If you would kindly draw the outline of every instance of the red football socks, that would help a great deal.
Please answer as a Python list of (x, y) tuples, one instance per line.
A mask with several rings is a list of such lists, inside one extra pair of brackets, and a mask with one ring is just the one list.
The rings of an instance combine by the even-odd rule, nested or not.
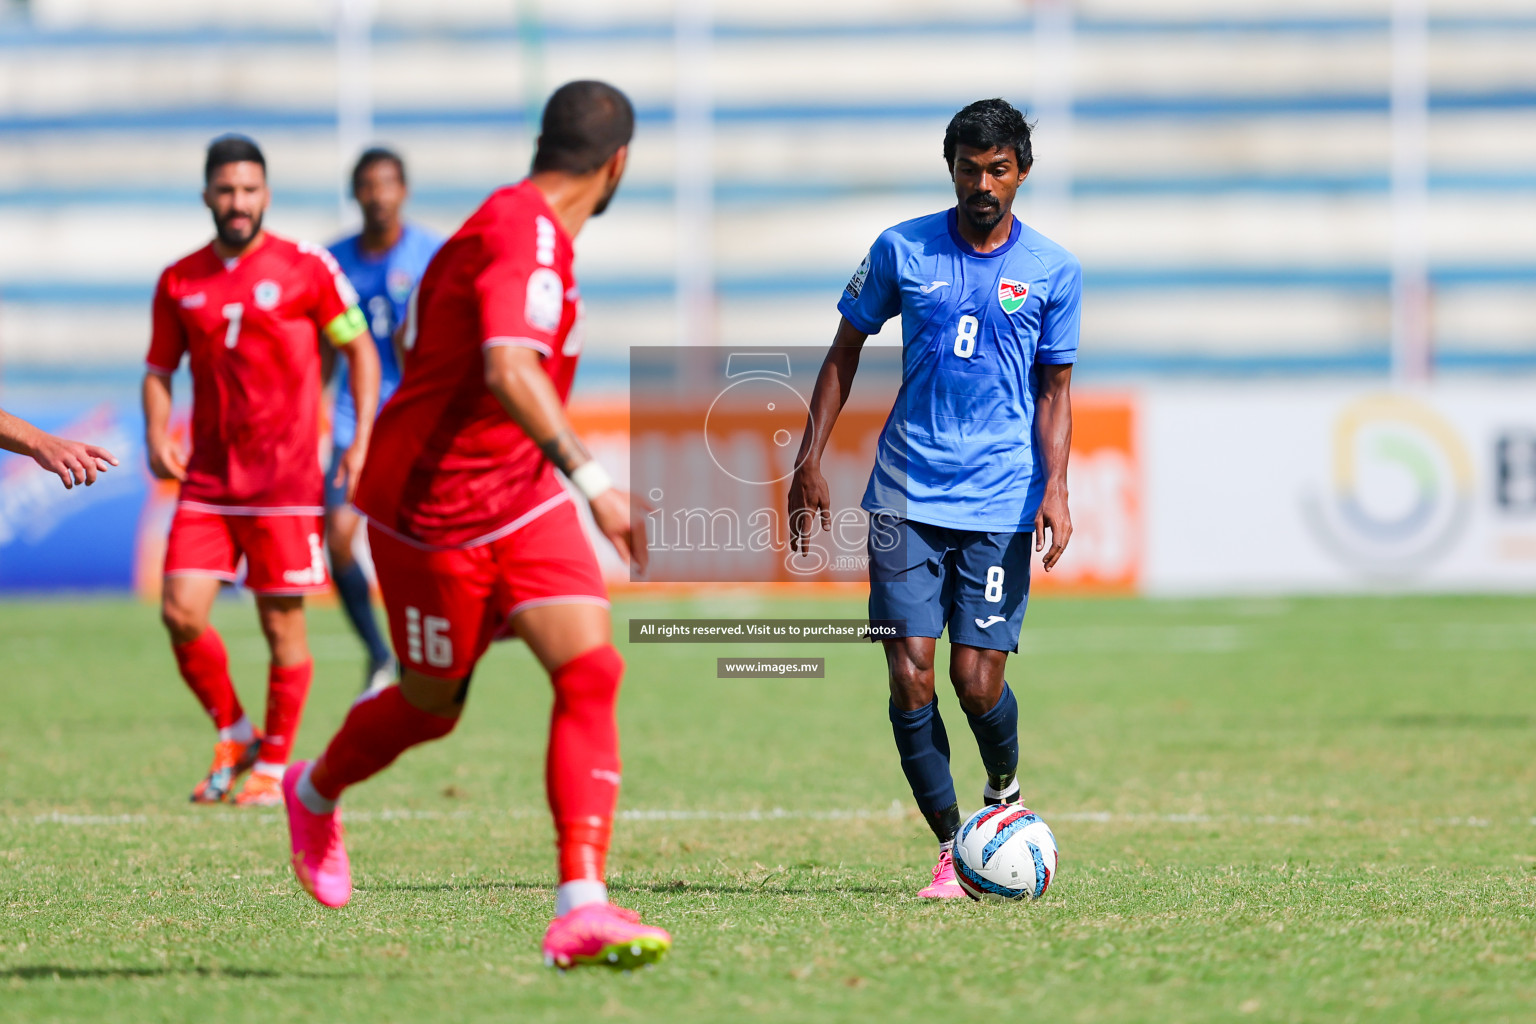
[(182, 677), (212, 719), (216, 729), (226, 729), (238, 722), (244, 714), (229, 674), (227, 654), (224, 644), (214, 628), (208, 627), (194, 640), (172, 647)]
[(385, 768), (410, 747), (445, 736), (454, 728), (458, 719), (431, 714), (415, 707), (405, 699), (398, 685), (393, 685), (355, 703), (310, 776), (311, 784), (326, 800), (336, 800), (344, 789), (368, 778)]
[(259, 760), (270, 765), (287, 764), (294, 737), (298, 728), (313, 676), (313, 660), (307, 660), (296, 665), (288, 666), (269, 665), (269, 672), (266, 723)]
[[(546, 768), (547, 794), (556, 825), (560, 854), (560, 882), (603, 880), (620, 777), (620, 767), (615, 707), (624, 661), (610, 644), (573, 659), (552, 673), (555, 696)], [(380, 772), (410, 747), (445, 736), (455, 727), (457, 719), (430, 714), (409, 704), (396, 684), (354, 704), (341, 728), (309, 774), (310, 783), (320, 796), (333, 802), (347, 788)]]
[(620, 779), (620, 765), (615, 706), (624, 664), (618, 652), (609, 644), (581, 655), (557, 669), (552, 676), (555, 696), (546, 766), (546, 787), (558, 834), (560, 881), (602, 880)]

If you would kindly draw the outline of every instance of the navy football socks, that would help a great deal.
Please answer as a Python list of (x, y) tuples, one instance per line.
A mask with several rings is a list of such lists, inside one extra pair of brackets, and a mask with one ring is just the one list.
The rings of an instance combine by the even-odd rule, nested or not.
[(946, 731), (935, 700), (914, 711), (902, 711), (892, 702), (889, 707), (889, 714), (903, 770), (919, 808), (940, 843), (945, 844), (952, 841), (960, 826), (958, 806), (949, 766), (950, 749)]
[(371, 666), (377, 666), (389, 660), (390, 653), (376, 622), (371, 602), (370, 585), (366, 574), (359, 563), (354, 562), (343, 569), (333, 570), (333, 578), (347, 616), (368, 650)]
[(1000, 698), (991, 710), (980, 716), (966, 715), (976, 740), (982, 761), (988, 776), (988, 784), (994, 789), (1000, 791), (1007, 789), (1017, 773), (1019, 758), (1018, 719), (1018, 704), (1008, 685), (1005, 681)]

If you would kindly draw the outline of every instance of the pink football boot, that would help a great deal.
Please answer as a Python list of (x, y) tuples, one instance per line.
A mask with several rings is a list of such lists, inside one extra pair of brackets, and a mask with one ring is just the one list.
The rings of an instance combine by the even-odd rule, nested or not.
[(605, 903), (588, 903), (551, 921), (543, 942), (545, 964), (563, 969), (579, 965), (608, 966), (628, 970), (656, 962), (670, 950), (672, 939), (664, 929), (641, 924), (637, 912)]
[(956, 878), (951, 852), (947, 849), (942, 851), (936, 864), (930, 884), (919, 891), (918, 896), (924, 898), (962, 898), (966, 895)]
[(301, 760), (289, 766), (283, 775), (282, 790), (290, 833), (292, 866), (299, 883), (321, 904), (334, 908), (344, 906), (352, 894), (350, 867), (344, 844), (344, 835), (338, 812), (320, 816), (307, 809), (297, 795), (296, 785), (309, 763)]

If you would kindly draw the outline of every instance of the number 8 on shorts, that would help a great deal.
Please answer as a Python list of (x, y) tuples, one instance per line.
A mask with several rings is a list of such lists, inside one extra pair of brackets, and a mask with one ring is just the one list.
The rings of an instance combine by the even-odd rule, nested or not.
[(998, 565), (994, 565), (988, 568), (984, 593), (985, 600), (992, 603), (1000, 603), (1003, 598), (1003, 583), (1005, 576), (1004, 569)]

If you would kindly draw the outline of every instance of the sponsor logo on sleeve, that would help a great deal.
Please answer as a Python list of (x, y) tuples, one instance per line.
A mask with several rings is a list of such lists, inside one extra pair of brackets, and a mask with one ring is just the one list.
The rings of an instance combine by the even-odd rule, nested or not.
[(206, 294), (202, 292), (198, 292), (183, 296), (179, 300), (180, 307), (184, 309), (198, 309), (203, 308), (206, 304)]
[(851, 298), (858, 299), (870, 270), (870, 255), (866, 255), (846, 287), (845, 291)]
[(1012, 315), (1024, 306), (1029, 293), (1029, 284), (1004, 278), (999, 281), (998, 292), (998, 297), (1000, 305), (1005, 314)]
[(558, 329), (563, 310), (564, 288), (560, 275), (551, 269), (542, 267), (531, 272), (528, 280), (525, 307), (525, 320), (530, 327), (552, 333)]

